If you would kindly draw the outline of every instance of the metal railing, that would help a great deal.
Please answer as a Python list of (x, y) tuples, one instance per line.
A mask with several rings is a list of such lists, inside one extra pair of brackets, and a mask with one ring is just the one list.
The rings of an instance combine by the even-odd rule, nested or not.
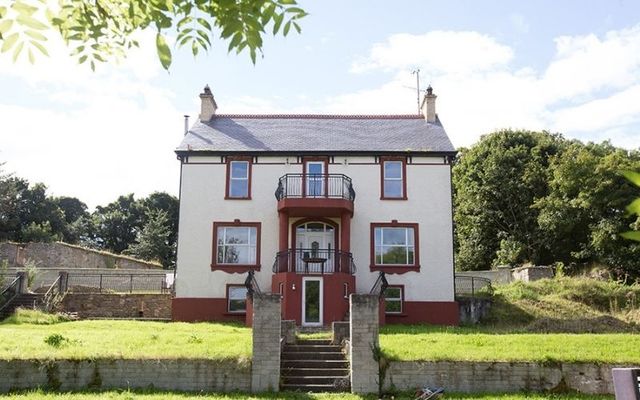
[(260, 289), (257, 281), (255, 278), (255, 272), (252, 270), (250, 270), (245, 281), (245, 286), (247, 289), (247, 294), (250, 299), (252, 299), (256, 296), (261, 299), (262, 293)]
[(373, 295), (377, 295), (381, 299), (384, 295), (385, 290), (387, 289), (389, 285), (384, 272), (380, 270), (378, 277), (374, 283), (374, 284), (371, 289), (369, 294)]
[(47, 312), (51, 312), (57, 304), (57, 303), (61, 301), (64, 296), (65, 291), (60, 289), (63, 287), (64, 282), (62, 282), (62, 277), (67, 278), (69, 275), (59, 275), (57, 279), (54, 281), (45, 294), (42, 299), (43, 309)]
[(22, 276), (19, 276), (14, 278), (14, 279), (0, 294), (0, 312), (6, 307), (18, 296), (20, 292), (20, 288), (22, 284)]
[(461, 276), (455, 276), (455, 296), (487, 297), (493, 295), (493, 288), (491, 284), (491, 280), (483, 277)]
[(277, 253), (273, 267), (273, 273), (290, 272), (294, 272), (304, 274), (323, 274), (342, 273), (355, 274), (356, 268), (353, 259), (352, 253), (333, 249), (291, 249)]
[(102, 274), (78, 274), (68, 273), (67, 290), (73, 293), (100, 293), (104, 292), (119, 293), (169, 293), (170, 289), (167, 284), (166, 274), (120, 274), (116, 273)]
[(341, 199), (354, 201), (356, 195), (351, 180), (348, 176), (341, 174), (287, 174), (279, 178), (279, 182), (275, 194), (276, 200), (281, 200), (287, 198), (320, 198)]

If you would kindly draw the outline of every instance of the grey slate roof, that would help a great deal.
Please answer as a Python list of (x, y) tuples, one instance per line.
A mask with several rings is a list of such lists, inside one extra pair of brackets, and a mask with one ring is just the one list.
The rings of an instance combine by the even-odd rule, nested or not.
[(177, 149), (176, 153), (197, 152), (218, 152), (222, 153), (245, 152), (402, 152), (434, 152), (443, 153), (456, 152), (440, 122), (429, 123), (420, 115), (388, 115), (384, 116), (364, 115), (215, 115), (209, 123), (197, 121), (188, 132)]

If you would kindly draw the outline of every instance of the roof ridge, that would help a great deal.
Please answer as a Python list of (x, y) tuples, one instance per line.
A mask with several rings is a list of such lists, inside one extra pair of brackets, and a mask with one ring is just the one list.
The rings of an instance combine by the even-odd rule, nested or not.
[(258, 119), (424, 119), (423, 115), (417, 114), (217, 114), (213, 116), (212, 121), (217, 118)]

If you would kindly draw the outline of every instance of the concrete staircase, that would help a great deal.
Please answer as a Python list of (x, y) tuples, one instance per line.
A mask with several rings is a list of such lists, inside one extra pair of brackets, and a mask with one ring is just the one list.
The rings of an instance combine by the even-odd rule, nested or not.
[(23, 308), (32, 309), (36, 308), (42, 305), (44, 295), (36, 293), (24, 293), (20, 294), (9, 303), (4, 309), (0, 311), (0, 321), (3, 320), (9, 316), (19, 307)]
[(299, 340), (294, 344), (285, 345), (281, 354), (281, 390), (312, 392), (345, 392), (350, 390), (349, 365), (341, 346), (331, 344), (331, 340), (319, 339), (311, 339), (307, 340)]

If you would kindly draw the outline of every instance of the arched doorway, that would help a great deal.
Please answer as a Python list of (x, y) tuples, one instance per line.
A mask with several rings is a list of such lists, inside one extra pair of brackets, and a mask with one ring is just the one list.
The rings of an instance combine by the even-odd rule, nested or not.
[(338, 229), (337, 224), (330, 220), (319, 219), (317, 220), (302, 220), (295, 223), (293, 227), (293, 246), (295, 250), (296, 266), (297, 273), (321, 273), (334, 272), (336, 251), (336, 244), (338, 241)]

